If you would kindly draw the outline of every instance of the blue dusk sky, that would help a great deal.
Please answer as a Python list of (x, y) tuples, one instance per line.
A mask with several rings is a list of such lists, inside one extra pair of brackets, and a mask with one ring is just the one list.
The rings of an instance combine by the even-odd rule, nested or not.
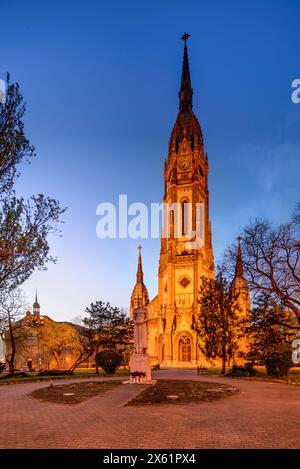
[(99, 239), (96, 235), (96, 206), (102, 202), (117, 202), (119, 194), (128, 194), (128, 202), (161, 202), (163, 194), (163, 166), (167, 153), (169, 136), (177, 114), (183, 47), (180, 37), (186, 30), (191, 36), (188, 45), (192, 85), (194, 90), (194, 110), (201, 124), (210, 165), (209, 186), (215, 260), (219, 258), (227, 244), (232, 242), (250, 218), (267, 216), (278, 223), (287, 220), (299, 198), (300, 150), (300, 106), (291, 101), (291, 82), (300, 76), (300, 4), (299, 0), (243, 1), (169, 1), (76, 1), (0, 0), (1, 28), (0, 79), (9, 71), (13, 81), (18, 81), (27, 104), (26, 131), (38, 154), (32, 164), (22, 167), (17, 192), (26, 196), (40, 192), (56, 198), (68, 209), (64, 216), (63, 237), (50, 237), (51, 251), (59, 260), (45, 272), (35, 272), (23, 287), (31, 304), (37, 287), (42, 313), (59, 320), (70, 320), (81, 313), (92, 300), (104, 300), (121, 307), (128, 307), (136, 272), (138, 243), (142, 242), (144, 277), (151, 298), (156, 295), (158, 262), (160, 239)]

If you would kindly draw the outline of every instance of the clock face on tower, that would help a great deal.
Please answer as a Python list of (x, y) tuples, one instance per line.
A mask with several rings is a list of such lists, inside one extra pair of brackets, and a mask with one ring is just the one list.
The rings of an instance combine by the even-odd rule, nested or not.
[(188, 161), (185, 161), (181, 163), (180, 167), (182, 170), (186, 170), (188, 169), (190, 165)]

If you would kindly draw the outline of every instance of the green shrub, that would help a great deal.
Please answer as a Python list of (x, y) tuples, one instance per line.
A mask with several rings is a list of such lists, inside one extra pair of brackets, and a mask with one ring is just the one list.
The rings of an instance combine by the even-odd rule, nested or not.
[(68, 375), (72, 375), (74, 374), (73, 371), (67, 370), (42, 370), (36, 375), (39, 376), (55, 376)]
[(8, 374), (2, 376), (0, 379), (6, 379), (4, 380), (11, 378), (25, 378), (30, 376), (25, 372), (19, 371), (17, 370), (13, 372), (9, 372)]
[(289, 343), (284, 343), (282, 344), (278, 344), (276, 348), (275, 347), (269, 350), (266, 350), (264, 360), (268, 376), (277, 377), (284, 376), (288, 374), (289, 370), (293, 365), (292, 360), (292, 349)]
[(107, 374), (114, 374), (121, 364), (123, 360), (122, 354), (121, 353), (114, 350), (105, 350), (97, 353), (95, 358), (97, 365), (103, 369)]
[(253, 366), (253, 363), (251, 362), (247, 362), (242, 366), (234, 365), (233, 364), (232, 369), (228, 374), (228, 376), (237, 377), (241, 377), (245, 376), (247, 377), (256, 376), (257, 373)]

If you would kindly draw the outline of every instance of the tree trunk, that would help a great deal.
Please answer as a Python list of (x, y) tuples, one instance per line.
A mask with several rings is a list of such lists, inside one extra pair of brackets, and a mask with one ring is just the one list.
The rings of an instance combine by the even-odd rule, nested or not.
[(62, 368), (61, 367), (60, 359), (59, 356), (56, 351), (53, 351), (53, 355), (55, 359), (58, 369)]
[(10, 354), (8, 362), (9, 366), (9, 372), (13, 374), (15, 369), (14, 363), (15, 355), (15, 350)]
[(82, 363), (88, 359), (92, 356), (92, 353), (89, 353), (87, 356), (84, 352), (80, 354), (80, 355), (71, 366), (68, 370), (69, 371), (73, 371)]
[[(96, 374), (99, 374), (99, 367), (97, 363), (97, 360), (95, 359), (95, 366)], [(96, 345), (95, 350), (95, 358), (98, 352), (98, 348), (99, 349), (98, 345)]]
[(226, 357), (223, 356), (222, 359), (222, 369), (221, 373), (224, 374), (225, 374), (226, 368)]
[(79, 364), (85, 361), (87, 357), (86, 358), (82, 352), (80, 355), (69, 368), (68, 371), (69, 371), (73, 372), (77, 367)]
[(8, 315), (9, 323), (9, 330), (11, 345), (11, 352), (9, 360), (9, 371), (10, 373), (14, 373), (15, 365), (14, 366), (14, 361), (16, 353), (15, 341), (13, 333), (12, 324), (10, 314)]
[(226, 354), (226, 346), (223, 342), (222, 349), (222, 369), (221, 373), (224, 374), (225, 374), (226, 368), (227, 355)]

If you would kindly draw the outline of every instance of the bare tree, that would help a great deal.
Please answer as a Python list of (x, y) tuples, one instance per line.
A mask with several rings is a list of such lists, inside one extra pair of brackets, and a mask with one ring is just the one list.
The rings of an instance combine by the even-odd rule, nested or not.
[(77, 356), (73, 363), (72, 363), (68, 371), (74, 371), (81, 363), (85, 362), (90, 359), (90, 357), (94, 354), (93, 343), (93, 335), (90, 329), (78, 326), (78, 340), (74, 343), (73, 347), (73, 351)]
[(27, 202), (21, 198), (11, 197), (0, 203), (0, 289), (14, 288), (24, 282), (31, 274), (36, 269), (45, 269), (45, 264), (50, 261), (56, 262), (56, 259), (49, 255), (49, 245), (48, 238), (49, 234), (53, 233), (60, 234), (57, 226), (60, 216), (64, 211), (56, 200), (44, 196), (40, 195), (31, 197)]
[[(300, 323), (300, 245), (299, 234), (300, 206), (299, 203), (291, 222), (275, 226), (268, 220), (257, 219), (251, 222), (243, 229), (241, 245), (243, 257), (244, 274), (248, 282), (252, 295), (256, 296), (264, 293), (276, 301), (284, 307), (283, 311), (288, 312), (293, 316), (296, 322)], [(223, 259), (223, 266), (228, 272), (233, 271), (236, 257), (236, 247), (233, 245), (227, 249)], [(286, 327), (292, 327), (287, 322)]]
[(2, 291), (0, 297), (0, 332), (1, 336), (9, 345), (10, 351), (6, 358), (9, 365), (9, 369), (10, 373), (13, 373), (15, 368), (15, 357), (17, 349), (17, 342), (24, 338), (24, 333), (25, 327), (21, 320), (25, 307), (24, 297), (20, 289), (15, 289), (13, 290), (9, 290), (5, 292)]
[(30, 161), (34, 155), (34, 149), (25, 134), (23, 119), (25, 112), (25, 106), (18, 83), (12, 83), (7, 75), (7, 94), (5, 103), (0, 103), (0, 290), (13, 289), (25, 281), (35, 269), (45, 269), (47, 262), (56, 260), (49, 253), (49, 245), (48, 238), (50, 233), (58, 233), (58, 223), (65, 209), (61, 208), (58, 201), (40, 194), (31, 197), (26, 201), (21, 197), (17, 197), (14, 191), (14, 183), (19, 174), (20, 163)]
[(292, 216), (292, 222), (297, 231), (297, 234), (299, 237), (300, 233), (300, 200), (297, 204)]
[(34, 147), (31, 145), (24, 132), (23, 118), (25, 113), (25, 105), (18, 83), (11, 83), (9, 74), (7, 74), (7, 89), (5, 103), (0, 103), (0, 197), (10, 192), (13, 186), (15, 178), (19, 175), (18, 166), (21, 162), (30, 161), (34, 155)]

